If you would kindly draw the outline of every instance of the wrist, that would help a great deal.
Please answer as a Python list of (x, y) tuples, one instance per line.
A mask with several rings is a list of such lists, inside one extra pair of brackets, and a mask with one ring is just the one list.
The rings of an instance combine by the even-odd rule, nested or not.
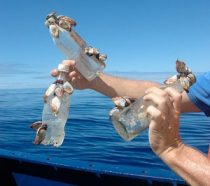
[(102, 75), (104, 74), (100, 73), (95, 77), (97, 78), (95, 78), (91, 81), (89, 82), (88, 87), (88, 88), (93, 90), (98, 91), (99, 88), (98, 87), (100, 86), (102, 79), (101, 81), (101, 76), (104, 76)]
[(177, 157), (185, 147), (185, 143), (184, 145), (181, 141), (179, 141), (174, 144), (165, 149), (164, 151), (159, 154), (160, 159), (161, 159), (165, 162), (169, 164), (175, 160), (176, 160)]

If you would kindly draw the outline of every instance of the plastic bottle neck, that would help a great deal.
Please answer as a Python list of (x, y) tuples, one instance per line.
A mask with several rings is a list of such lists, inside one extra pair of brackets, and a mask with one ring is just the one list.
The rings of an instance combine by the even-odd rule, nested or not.
[(67, 73), (62, 71), (59, 71), (59, 74), (57, 79), (60, 80), (61, 80), (65, 81), (66, 79), (66, 77)]

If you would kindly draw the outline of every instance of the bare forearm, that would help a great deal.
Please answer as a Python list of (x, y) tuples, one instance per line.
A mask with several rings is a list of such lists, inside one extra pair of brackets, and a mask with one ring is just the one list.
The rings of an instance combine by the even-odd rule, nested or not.
[(184, 91), (182, 94), (182, 102), (181, 111), (184, 112), (202, 112), (198, 109), (200, 108), (195, 107), (197, 106), (195, 105), (190, 101), (188, 96), (186, 92)]
[(125, 96), (129, 96), (134, 98), (138, 98), (144, 95), (145, 90), (151, 87), (160, 85), (157, 83), (148, 81), (132, 80), (121, 78), (116, 77), (108, 75), (101, 73), (94, 81), (92, 84), (92, 86), (90, 88), (103, 94), (109, 97)]
[(179, 150), (172, 150), (168, 149), (166, 153), (165, 151), (160, 157), (168, 166), (185, 180), (191, 185), (196, 186), (205, 186), (209, 185), (210, 181), (210, 161), (205, 155), (198, 151), (190, 147), (185, 145), (181, 145), (178, 149)]
[[(149, 88), (156, 86), (157, 87), (161, 85), (155, 82), (139, 80), (131, 80), (123, 78), (116, 77), (101, 73), (100, 75), (91, 82), (89, 88), (90, 88), (107, 96), (113, 98), (113, 97), (122, 96), (127, 96), (135, 98), (138, 98), (144, 95), (146, 90)], [(186, 92), (182, 92), (182, 99), (181, 108), (182, 112), (200, 112), (200, 111), (189, 99)]]

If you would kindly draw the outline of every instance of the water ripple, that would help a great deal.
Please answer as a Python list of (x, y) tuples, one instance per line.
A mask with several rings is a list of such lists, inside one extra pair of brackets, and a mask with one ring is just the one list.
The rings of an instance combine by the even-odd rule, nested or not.
[[(118, 165), (143, 166), (164, 169), (168, 169), (161, 160), (157, 158), (150, 148), (148, 141), (148, 132), (147, 130), (130, 142), (123, 141), (116, 132), (108, 116), (109, 111), (113, 106), (109, 98), (106, 97), (92, 91), (75, 91), (71, 99), (70, 115), (66, 125), (66, 135), (64, 143), (60, 148), (56, 148), (49, 146), (35, 146), (32, 142), (34, 138), (35, 134), (29, 127), (32, 122), (40, 120), (43, 106), (42, 97), (44, 90), (42, 89), (25, 89), (21, 90), (2, 90), (0, 93), (0, 97), (5, 99), (0, 100), (0, 148), (25, 152), (48, 155), (50, 157), (55, 157), (94, 162), (99, 162)], [(185, 143), (194, 147), (206, 153), (207, 151), (210, 140), (209, 131), (210, 133), (210, 119), (199, 113), (190, 113), (181, 115), (180, 133), (182, 138)]]

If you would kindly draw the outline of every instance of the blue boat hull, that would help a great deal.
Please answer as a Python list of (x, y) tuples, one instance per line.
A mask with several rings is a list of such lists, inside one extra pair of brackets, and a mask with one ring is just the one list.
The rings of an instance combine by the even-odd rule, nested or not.
[(116, 185), (114, 186), (121, 185), (119, 186), (130, 185), (134, 186), (136, 185), (140, 186), (149, 185), (158, 185), (166, 186), (173, 185), (182, 186), (187, 185), (183, 180), (175, 175), (163, 170), (152, 170), (145, 168), (137, 168), (121, 166), (103, 164), (99, 163), (94, 164), (87, 162), (76, 161), (59, 159), (60, 158), (50, 158), (37, 155), (33, 155), (25, 153), (17, 152), (13, 152), (4, 150), (0, 150), (0, 186), (11, 186), (15, 185), (20, 186), (54, 186), (87, 185), (92, 185), (90, 186), (99, 185), (105, 186)]

